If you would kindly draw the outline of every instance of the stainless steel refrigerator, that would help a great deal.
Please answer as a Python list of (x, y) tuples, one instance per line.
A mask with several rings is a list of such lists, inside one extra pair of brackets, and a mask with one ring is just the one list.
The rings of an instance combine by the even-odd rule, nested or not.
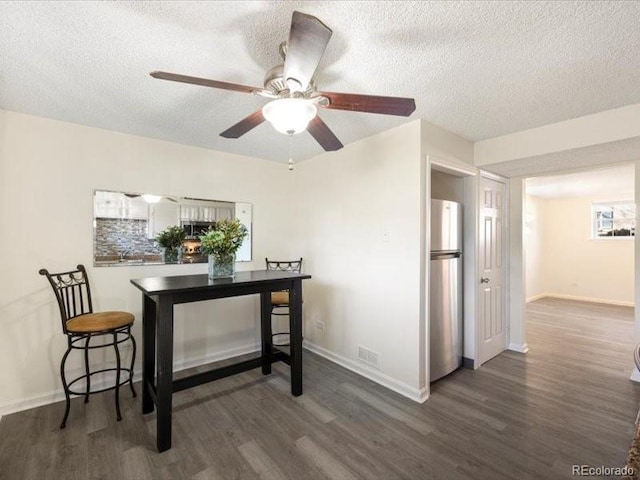
[(458, 368), (462, 363), (462, 327), (462, 205), (456, 202), (431, 199), (431, 242), (429, 314), (430, 324), (430, 381), (438, 380)]

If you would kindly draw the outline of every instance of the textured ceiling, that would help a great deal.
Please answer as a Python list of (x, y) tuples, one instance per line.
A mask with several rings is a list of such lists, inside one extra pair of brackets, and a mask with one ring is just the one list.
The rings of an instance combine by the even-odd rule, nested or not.
[[(639, 103), (640, 49), (640, 2), (255, 2), (0, 2), (0, 108), (49, 117), (87, 125), (285, 162), (288, 154), (288, 140), (265, 123), (238, 140), (224, 139), (217, 134), (266, 103), (264, 99), (250, 95), (156, 80), (147, 74), (156, 69), (261, 87), (264, 71), (278, 63), (277, 44), (286, 39), (293, 9), (315, 15), (335, 31), (315, 78), (321, 90), (415, 97), (418, 108), (411, 118), (422, 118), (472, 140), (488, 138), (633, 103)], [(345, 144), (409, 121), (405, 118), (349, 112), (323, 110), (320, 115)], [(294, 137), (294, 157), (301, 160), (323, 152), (306, 132)]]
[(526, 192), (531, 195), (546, 198), (559, 198), (585, 196), (604, 197), (615, 198), (634, 198), (634, 164), (628, 164), (619, 166), (562, 175), (535, 177), (526, 180)]

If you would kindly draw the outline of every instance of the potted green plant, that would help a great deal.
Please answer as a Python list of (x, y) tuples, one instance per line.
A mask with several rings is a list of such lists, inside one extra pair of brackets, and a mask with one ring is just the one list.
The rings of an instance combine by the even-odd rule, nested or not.
[(186, 235), (182, 228), (176, 225), (175, 226), (171, 226), (158, 234), (155, 239), (160, 246), (164, 248), (164, 261), (167, 263), (175, 263), (179, 261), (182, 253), (182, 244), (185, 239)]
[(220, 220), (200, 237), (201, 243), (201, 250), (208, 255), (209, 271), (209, 279), (235, 276), (235, 254), (242, 244), (248, 233), (246, 227), (237, 219), (233, 220)]

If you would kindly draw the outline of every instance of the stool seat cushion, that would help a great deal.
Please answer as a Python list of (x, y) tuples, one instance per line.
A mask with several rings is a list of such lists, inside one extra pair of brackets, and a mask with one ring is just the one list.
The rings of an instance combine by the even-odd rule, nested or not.
[(272, 305), (288, 305), (289, 303), (289, 292), (287, 291), (279, 291), (277, 292), (272, 292), (271, 295), (271, 301)]
[(73, 318), (66, 323), (67, 330), (72, 333), (88, 333), (106, 331), (134, 324), (134, 317), (131, 313), (120, 311), (106, 311), (102, 312), (85, 314)]

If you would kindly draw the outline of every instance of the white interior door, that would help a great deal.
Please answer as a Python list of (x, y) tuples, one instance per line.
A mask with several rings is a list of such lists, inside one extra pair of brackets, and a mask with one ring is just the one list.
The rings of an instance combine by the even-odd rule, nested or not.
[(480, 180), (479, 197), (480, 214), (479, 229), (479, 271), (480, 275), (479, 302), (479, 322), (480, 330), (479, 355), (480, 365), (507, 349), (507, 332), (505, 315), (506, 305), (506, 294), (504, 286), (505, 230), (505, 198), (506, 188), (505, 183), (481, 176)]

